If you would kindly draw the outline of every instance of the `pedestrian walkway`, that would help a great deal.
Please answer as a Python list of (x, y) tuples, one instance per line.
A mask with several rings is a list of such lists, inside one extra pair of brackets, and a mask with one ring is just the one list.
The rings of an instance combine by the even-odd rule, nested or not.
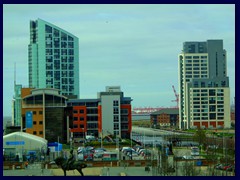
[[(120, 176), (124, 174), (126, 176), (152, 176), (151, 168), (150, 167), (150, 171), (145, 171), (145, 167), (106, 167), (89, 167), (83, 169), (83, 172), (85, 176)], [(62, 169), (52, 169), (52, 172), (53, 176), (62, 176), (64, 175)], [(72, 171), (67, 171), (67, 176), (78, 176), (80, 175), (78, 171), (76, 170)]]
[(52, 171), (51, 169), (18, 169), (14, 170), (3, 170), (3, 176), (53, 176)]

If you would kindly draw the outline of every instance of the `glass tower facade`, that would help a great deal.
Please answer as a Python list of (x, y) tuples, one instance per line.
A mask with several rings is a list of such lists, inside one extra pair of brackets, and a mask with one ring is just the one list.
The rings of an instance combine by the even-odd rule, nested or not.
[(30, 43), (28, 48), (29, 56), (28, 64), (29, 70), (29, 87), (34, 88), (53, 88), (61, 90), (61, 94), (70, 97), (79, 97), (79, 41), (77, 37), (66, 31), (60, 28), (41, 19), (37, 19), (36, 21), (30, 21)]

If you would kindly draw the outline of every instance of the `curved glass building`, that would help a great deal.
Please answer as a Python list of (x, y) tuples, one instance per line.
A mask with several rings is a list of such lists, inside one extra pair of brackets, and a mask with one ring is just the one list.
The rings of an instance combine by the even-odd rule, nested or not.
[(79, 41), (77, 37), (70, 33), (52, 24), (40, 19), (35, 20), (37, 21), (30, 21), (30, 43), (28, 48), (29, 56), (28, 62), (29, 70), (29, 87), (34, 88), (53, 88), (61, 90), (61, 94), (70, 98), (79, 98)]

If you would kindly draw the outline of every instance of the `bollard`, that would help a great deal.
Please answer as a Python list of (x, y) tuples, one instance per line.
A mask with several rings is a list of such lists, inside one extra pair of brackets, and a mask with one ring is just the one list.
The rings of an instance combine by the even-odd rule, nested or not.
[(45, 164), (45, 169), (48, 169), (48, 164)]
[(12, 170), (15, 170), (15, 165), (12, 165)]

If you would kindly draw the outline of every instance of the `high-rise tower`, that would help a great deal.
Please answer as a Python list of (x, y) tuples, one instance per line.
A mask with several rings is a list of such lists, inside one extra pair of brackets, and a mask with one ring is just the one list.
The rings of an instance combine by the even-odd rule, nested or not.
[(230, 99), (229, 78), (227, 77), (226, 56), (226, 52), (223, 48), (223, 40), (208, 40), (205, 42), (184, 42), (182, 52), (179, 56), (179, 86), (180, 94), (179, 99), (180, 103), (179, 110), (179, 126), (181, 129), (185, 129), (197, 127), (214, 128), (230, 128)]
[(61, 90), (61, 94), (70, 97), (79, 97), (79, 41), (77, 37), (66, 31), (60, 28), (41, 19), (37, 19), (36, 21), (30, 21), (30, 42), (28, 50), (29, 52), (29, 58), (28, 62), (29, 70), (29, 87), (36, 88), (53, 88)]

